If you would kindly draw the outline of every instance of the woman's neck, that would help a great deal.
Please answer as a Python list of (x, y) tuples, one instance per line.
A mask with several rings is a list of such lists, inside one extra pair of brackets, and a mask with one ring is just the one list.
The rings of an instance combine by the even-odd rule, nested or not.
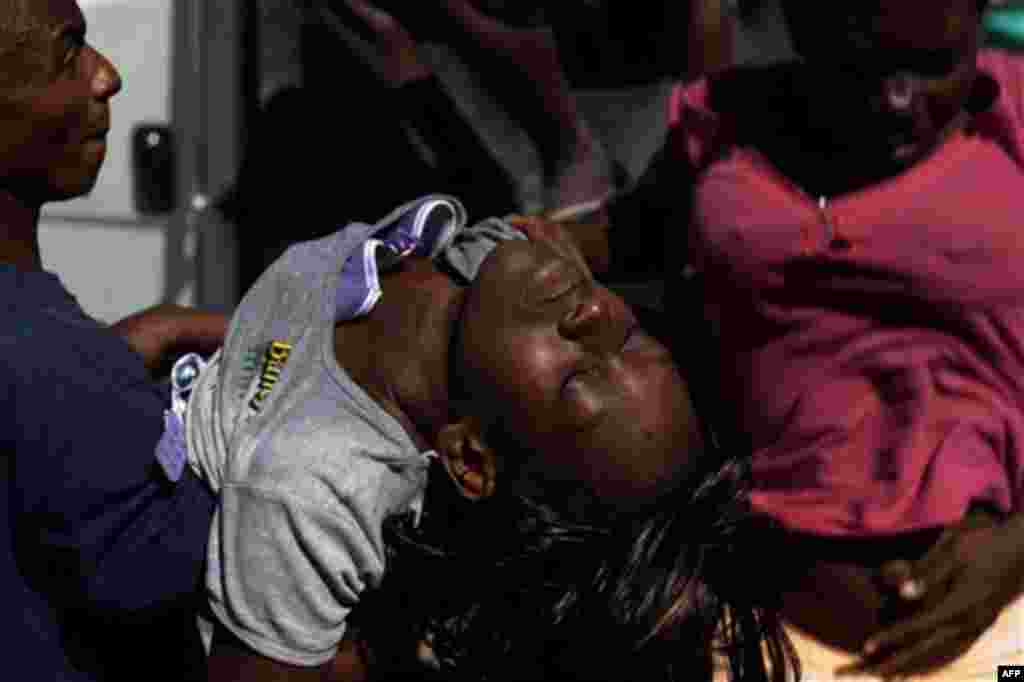
[(339, 364), (383, 409), (396, 418), (422, 449), (428, 449), (433, 435), (447, 420), (449, 411), (448, 380), (448, 353), (454, 314), (463, 291), (444, 274), (439, 272), (424, 258), (412, 263), (404, 263), (399, 271), (382, 275), (381, 282), (383, 293), (379, 302), (367, 317), (337, 325), (335, 336), (335, 353)]

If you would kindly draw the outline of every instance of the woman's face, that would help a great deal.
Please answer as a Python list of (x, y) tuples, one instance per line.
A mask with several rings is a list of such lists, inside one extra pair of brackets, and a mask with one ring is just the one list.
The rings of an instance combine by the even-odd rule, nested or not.
[(934, 147), (944, 130), (962, 110), (975, 80), (979, 25), (977, 0), (838, 0), (834, 3), (808, 0), (782, 0), (795, 49), (806, 62), (801, 94), (807, 99), (810, 127), (830, 137), (834, 146), (855, 156), (900, 166), (910, 165)]
[(667, 349), (643, 330), (623, 300), (595, 282), (584, 266), (558, 253), (543, 242), (511, 241), (497, 248), (484, 264), (465, 302), (456, 356), (462, 383), (485, 419), (498, 425), (528, 457), (523, 474), (538, 485), (581, 485), (599, 498), (621, 507), (647, 500), (679, 481), (691, 469), (698, 439), (692, 437), (695, 427), (687, 386)]

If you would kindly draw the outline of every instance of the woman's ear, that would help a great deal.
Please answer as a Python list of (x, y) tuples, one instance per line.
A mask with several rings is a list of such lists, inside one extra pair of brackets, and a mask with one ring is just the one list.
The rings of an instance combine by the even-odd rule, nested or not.
[(442, 462), (461, 494), (468, 499), (476, 501), (493, 495), (496, 483), (497, 471), (497, 464), (494, 452), (484, 440), (482, 425), (478, 419), (471, 417), (463, 417), (457, 421), (446, 425), (439, 431), (437, 439), (437, 448)]

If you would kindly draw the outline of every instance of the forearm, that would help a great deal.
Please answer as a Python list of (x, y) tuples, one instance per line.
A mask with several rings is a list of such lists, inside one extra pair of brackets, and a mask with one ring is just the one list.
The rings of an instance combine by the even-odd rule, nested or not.
[(223, 342), (229, 322), (228, 314), (169, 304), (159, 304), (123, 319), (111, 326), (111, 330), (125, 340), (142, 358), (150, 372), (157, 376), (164, 370), (168, 369), (176, 356), (188, 352), (213, 353)]

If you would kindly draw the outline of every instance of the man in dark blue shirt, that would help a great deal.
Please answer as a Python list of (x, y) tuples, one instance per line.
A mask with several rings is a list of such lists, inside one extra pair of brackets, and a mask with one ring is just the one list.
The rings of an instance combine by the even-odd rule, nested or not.
[(37, 238), (40, 207), (47, 202), (79, 196), (91, 190), (103, 160), (110, 121), (109, 102), (122, 86), (116, 68), (85, 41), (85, 21), (75, 0), (24, 2), (0, 0), (0, 306), (0, 438), (3, 455), (0, 484), (0, 600), (8, 616), (2, 632), (6, 680), (24, 680), (205, 679), (195, 618), (213, 498), (188, 469), (176, 484), (160, 477), (153, 452), (163, 429), (164, 392), (152, 384), (142, 353), (153, 361), (165, 345), (199, 335), (215, 346), (222, 319), (199, 319), (172, 308), (157, 309), (158, 324), (143, 314), (112, 330), (88, 317), (54, 274), (43, 271)]

